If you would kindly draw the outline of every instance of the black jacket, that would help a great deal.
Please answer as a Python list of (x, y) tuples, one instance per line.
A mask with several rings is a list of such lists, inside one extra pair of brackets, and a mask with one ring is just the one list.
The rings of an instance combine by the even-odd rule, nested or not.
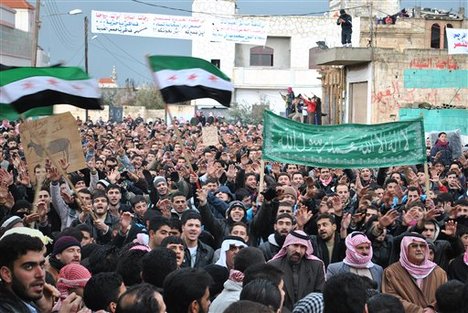
[[(214, 250), (209, 246), (203, 243), (199, 240), (196, 252), (196, 259), (195, 263), (194, 268), (202, 268), (212, 263), (214, 252)], [(184, 261), (182, 267), (190, 267), (191, 263), (191, 258), (189, 249), (186, 246), (185, 251), (185, 256)]]

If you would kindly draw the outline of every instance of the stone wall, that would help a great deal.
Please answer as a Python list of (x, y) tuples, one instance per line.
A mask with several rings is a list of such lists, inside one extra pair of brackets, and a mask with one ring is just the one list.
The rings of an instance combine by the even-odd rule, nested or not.
[[(441, 28), (441, 40), (443, 44), (445, 26), (450, 24), (454, 28), (467, 28), (467, 20), (444, 20), (440, 19), (436, 20), (432, 19), (416, 18), (403, 18), (397, 20), (396, 24), (386, 25), (377, 25), (373, 20), (373, 46), (381, 48), (390, 48), (395, 49), (401, 52), (411, 47), (413, 49), (431, 49), (431, 26), (436, 22)], [(360, 40), (360, 46), (364, 47), (368, 44), (370, 37), (370, 32), (369, 17), (361, 17)]]
[(415, 108), (419, 107), (444, 108), (451, 107), (468, 109), (468, 63), (465, 55), (448, 55), (447, 50), (427, 49), (407, 49), (402, 54), (390, 49), (376, 49), (373, 80), (371, 88), (372, 92), (372, 122), (382, 122), (396, 120), (400, 108)]

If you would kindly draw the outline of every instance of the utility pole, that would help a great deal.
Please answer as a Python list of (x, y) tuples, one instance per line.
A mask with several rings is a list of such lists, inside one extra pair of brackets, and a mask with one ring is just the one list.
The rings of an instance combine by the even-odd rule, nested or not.
[[(84, 45), (85, 43), (84, 50), (85, 67), (85, 71), (87, 75), (88, 73), (88, 18), (86, 15), (84, 18)], [(85, 115), (85, 123), (87, 122), (89, 115), (88, 111), (86, 108)]]
[(370, 39), (369, 46), (370, 48), (374, 47), (374, 26), (373, 9), (373, 3), (371, 0), (369, 8), (369, 23)]
[(85, 70), (88, 75), (88, 18), (86, 15), (84, 18), (84, 37), (85, 43), (84, 41), (85, 46), (84, 50), (85, 56), (84, 54), (85, 64)]
[(37, 63), (37, 55), (38, 41), (40, 25), (40, 12), (41, 2), (40, 0), (36, 0), (33, 31), (32, 41), (31, 64), (32, 67), (36, 67)]

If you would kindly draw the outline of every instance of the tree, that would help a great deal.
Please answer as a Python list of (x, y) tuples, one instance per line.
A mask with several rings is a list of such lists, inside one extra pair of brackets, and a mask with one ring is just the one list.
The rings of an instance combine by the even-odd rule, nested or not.
[(136, 94), (136, 98), (135, 105), (138, 106), (142, 106), (148, 109), (164, 109), (164, 102), (162, 98), (161, 93), (153, 86), (149, 85), (145, 85), (137, 90)]

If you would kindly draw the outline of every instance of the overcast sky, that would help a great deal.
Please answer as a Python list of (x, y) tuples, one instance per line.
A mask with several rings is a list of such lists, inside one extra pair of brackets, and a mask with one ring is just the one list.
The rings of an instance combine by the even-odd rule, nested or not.
[[(84, 15), (90, 16), (92, 10), (177, 15), (189, 15), (190, 13), (181, 11), (150, 6), (127, 0), (112, 1), (108, 0), (101, 1), (89, 0), (74, 1), (62, 0), (41, 0), (41, 25), (39, 41), (41, 47), (50, 54), (52, 64), (61, 61), (66, 65), (84, 67)], [(119, 83), (123, 83), (126, 78), (134, 79), (137, 84), (151, 81), (149, 71), (146, 66), (144, 56), (148, 54), (160, 54), (191, 55), (191, 40), (182, 40), (97, 34), (96, 38), (92, 39), (94, 35), (90, 33), (88, 57), (90, 75), (96, 78), (107, 77), (111, 75), (113, 64), (117, 70)], [(328, 10), (328, 0), (283, 1), (275, 0), (237, 0), (239, 14), (287, 14), (320, 13)], [(401, 7), (411, 8), (417, 5), (428, 7), (457, 11), (460, 6), (464, 4), (466, 0), (401, 0)], [(151, 4), (167, 6), (184, 10), (191, 10), (192, 0), (156, 1), (152, 0), (140, 0)], [(81, 9), (83, 14), (74, 16), (63, 14), (73, 9)]]

